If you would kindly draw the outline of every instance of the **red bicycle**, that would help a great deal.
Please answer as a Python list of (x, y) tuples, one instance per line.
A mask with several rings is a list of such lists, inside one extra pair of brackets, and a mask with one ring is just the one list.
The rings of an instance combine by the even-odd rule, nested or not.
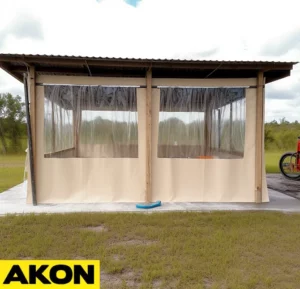
[(281, 172), (286, 178), (294, 180), (300, 180), (300, 137), (298, 137), (297, 148), (297, 152), (288, 152), (282, 155), (279, 162), (279, 167)]

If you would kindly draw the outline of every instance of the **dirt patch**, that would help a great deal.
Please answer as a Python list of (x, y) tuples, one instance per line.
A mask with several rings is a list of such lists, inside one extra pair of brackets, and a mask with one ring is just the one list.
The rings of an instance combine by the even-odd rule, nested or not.
[(153, 280), (152, 288), (161, 288), (163, 282), (160, 280), (155, 280), (154, 282)]
[(115, 254), (113, 256), (112, 254), (112, 259), (115, 261), (119, 261), (123, 259), (123, 257), (119, 255)]
[(208, 288), (206, 289), (212, 288), (213, 284), (213, 281), (208, 278), (204, 278), (203, 281), (204, 288)]
[(139, 288), (141, 284), (140, 279), (141, 273), (135, 273), (131, 271), (127, 270), (120, 274), (109, 274), (102, 271), (101, 272), (101, 285), (107, 286), (107, 288), (113, 288), (117, 287), (118, 288), (123, 285), (125, 284), (130, 288)]
[(178, 288), (178, 282), (179, 284), (178, 280), (175, 280), (171, 281), (169, 284), (168, 282), (168, 286), (165, 288), (171, 289)]
[(86, 258), (81, 256), (76, 256), (72, 258), (75, 260), (86, 260)]
[(108, 230), (105, 226), (101, 225), (97, 226), (90, 226), (82, 228), (83, 230), (95, 232), (99, 233), (100, 232), (107, 232)]
[(146, 240), (132, 239), (130, 240), (126, 240), (118, 242), (113, 242), (112, 245), (119, 246), (147, 246), (152, 245), (157, 243), (157, 241)]

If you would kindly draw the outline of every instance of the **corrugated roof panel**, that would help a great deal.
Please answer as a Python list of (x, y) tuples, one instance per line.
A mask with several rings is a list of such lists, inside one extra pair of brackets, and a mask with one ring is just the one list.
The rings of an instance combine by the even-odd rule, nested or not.
[(257, 60), (253, 61), (247, 60), (212, 60), (202, 59), (204, 60), (198, 59), (184, 59), (162, 58), (132, 58), (124, 57), (126, 58), (118, 57), (100, 57), (90, 56), (68, 55), (56, 55), (50, 54), (52, 55), (42, 54), (12, 54), (0, 53), (0, 58), (1, 56), (16, 57), (44, 57), (55, 58), (84, 59), (99, 60), (128, 61), (146, 61), (173, 62), (171, 61), (178, 62), (183, 62), (216, 63), (224, 63), (249, 64), (254, 63), (260, 64), (264, 63), (265, 64), (269, 63), (270, 64), (275, 63), (296, 64), (299, 62), (283, 61), (269, 61)]

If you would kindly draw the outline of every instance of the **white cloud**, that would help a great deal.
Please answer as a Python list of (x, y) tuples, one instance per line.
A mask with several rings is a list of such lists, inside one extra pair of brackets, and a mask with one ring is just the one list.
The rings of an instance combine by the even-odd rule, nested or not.
[(36, 19), (31, 16), (24, 14), (25, 15), (20, 15), (14, 19), (13, 20), (8, 26), (3, 29), (2, 30), (0, 34), (0, 47), (4, 44), (7, 38), (12, 37), (23, 40), (26, 39), (30, 39), (41, 40), (43, 39), (43, 35), (41, 26), (42, 26), (40, 22)]
[[(0, 11), (5, 11), (0, 19), (0, 35), (5, 32), (5, 28), (16, 19), (25, 15), (40, 22), (43, 39), (23, 38), (8, 35), (0, 48), (0, 52), (15, 53), (63, 54), (74, 55), (127, 57), (174, 58), (196, 59), (198, 58), (236, 60), (300, 60), (300, 41), (293, 41), (300, 31), (299, 14), (300, 2), (296, 0), (277, 1), (265, 0), (240, 1), (236, 0), (212, 0), (208, 1), (200, 0), (141, 0), (136, 8), (129, 5), (123, 0), (63, 0), (42, 1), (34, 0), (0, 0)], [(300, 67), (298, 66), (289, 78), (284, 79), (267, 86), (267, 94), (269, 98), (285, 91), (296, 95), (300, 80)], [(266, 114), (268, 118), (277, 117), (277, 106), (285, 107), (282, 113), (288, 118), (300, 118), (293, 104), (284, 99), (266, 106)], [(21, 85), (10, 84), (9, 79), (0, 73), (0, 83), (6, 83), (0, 86), (0, 93), (4, 89), (20, 89)]]
[(2, 70), (0, 68), (0, 93), (11, 93), (14, 95), (18, 95), (23, 96), (24, 92), (23, 84)]

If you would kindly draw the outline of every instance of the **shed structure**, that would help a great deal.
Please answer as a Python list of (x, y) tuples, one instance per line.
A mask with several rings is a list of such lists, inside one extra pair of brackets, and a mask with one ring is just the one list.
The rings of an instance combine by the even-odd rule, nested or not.
[(295, 62), (216, 61), (112, 58), (68, 56), (0, 54), (0, 67), (20, 81), (26, 80), (30, 102), (34, 176), (36, 189), (33, 193), (29, 181), (27, 203), (86, 203), (109, 202), (148, 202), (158, 200), (165, 202), (268, 202), (264, 163), (264, 85), (288, 76)]

